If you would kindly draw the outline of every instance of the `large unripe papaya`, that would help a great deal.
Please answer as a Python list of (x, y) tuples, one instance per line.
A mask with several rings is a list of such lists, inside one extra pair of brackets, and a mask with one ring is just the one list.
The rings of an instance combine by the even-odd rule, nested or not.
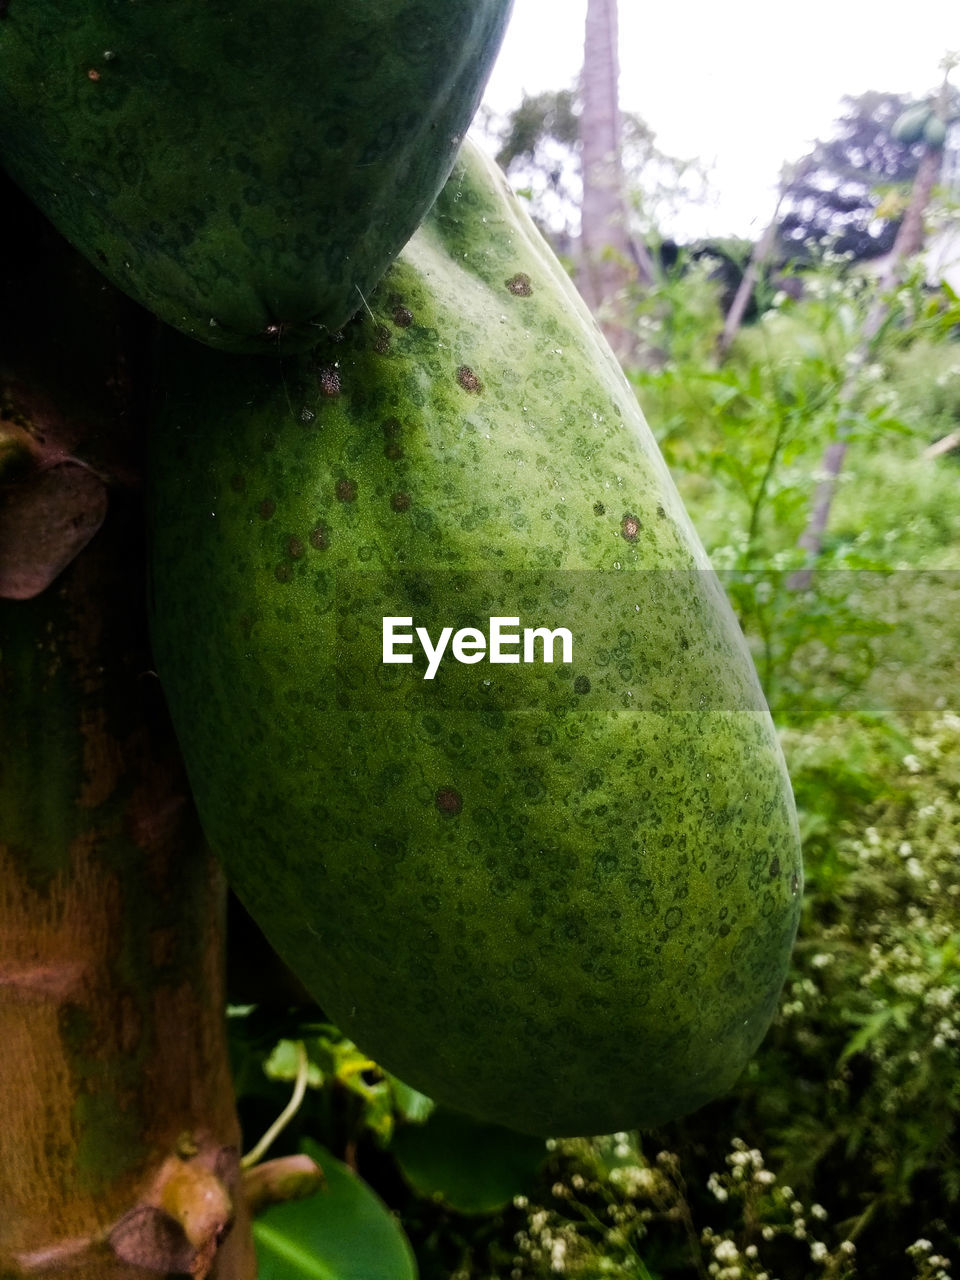
[[(396, 1074), (453, 1107), (533, 1133), (582, 1134), (655, 1124), (699, 1106), (731, 1085), (762, 1036), (775, 1008), (796, 927), (802, 886), (796, 822), (784, 761), (743, 639), (625, 379), (569, 280), (496, 168), (468, 145), (435, 207), (342, 340), (282, 363), (217, 357), (170, 335), (152, 457), (153, 616), (156, 656), (207, 833), (239, 893), (278, 951), (350, 1036)], [(573, 647), (529, 661), (489, 662), (492, 630), (569, 629)], [(431, 673), (415, 636), (419, 625), (434, 649), (443, 625), (466, 633)], [(395, 642), (411, 663), (384, 663), (386, 617)], [(522, 640), (500, 648), (526, 660)]]
[(108, 277), (168, 323), (213, 346), (233, 351), (302, 350), (355, 313), (440, 192), (479, 100), (505, 26), (512, 0), (282, 0), (140, 0), (17, 0), (0, 8), (0, 161), (66, 237)]

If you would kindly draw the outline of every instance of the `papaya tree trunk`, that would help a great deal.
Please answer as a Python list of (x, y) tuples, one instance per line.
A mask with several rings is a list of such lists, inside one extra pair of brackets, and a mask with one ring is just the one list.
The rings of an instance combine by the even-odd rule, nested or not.
[(654, 275), (645, 247), (633, 245), (628, 230), (621, 155), (621, 122), (618, 93), (619, 72), (617, 0), (588, 0), (581, 86), (582, 105), (580, 132), (583, 184), (581, 240), (581, 266), (578, 283), (583, 296), (598, 319), (611, 346), (622, 362), (636, 353), (636, 333), (629, 322), (625, 292), (636, 279), (649, 285)]
[(785, 180), (781, 185), (773, 215), (762, 235), (755, 245), (745, 271), (724, 320), (723, 328), (717, 343), (717, 356), (720, 361), (725, 359), (742, 325), (744, 316), (753, 298), (760, 273), (769, 262), (776, 246), (780, 210), (787, 185)]
[(48, 1277), (67, 1271), (76, 1280), (123, 1280), (168, 1273), (250, 1280), (256, 1269), (238, 1175), (239, 1132), (226, 1052), (224, 1017), (224, 885), (198, 827), (147, 646), (139, 472), (145, 315), (107, 286), (11, 190), (3, 190), (5, 209), (15, 213), (0, 280), (7, 305), (0, 322), (0, 579), (11, 598), (0, 600), (0, 1100), (0, 1276)]

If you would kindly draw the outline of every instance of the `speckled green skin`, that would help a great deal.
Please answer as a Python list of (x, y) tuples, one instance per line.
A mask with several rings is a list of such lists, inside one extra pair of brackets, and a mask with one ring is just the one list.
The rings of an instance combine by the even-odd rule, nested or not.
[[(801, 868), (793, 803), (780, 749), (741, 636), (628, 386), (572, 285), (496, 169), (468, 145), (433, 211), (341, 342), (283, 363), (217, 358), (173, 337), (165, 350), (167, 390), (153, 448), (153, 607), (156, 656), (207, 831), (236, 888), (277, 949), (348, 1034), (392, 1071), (450, 1106), (533, 1133), (580, 1134), (652, 1125), (697, 1107), (730, 1086), (767, 1028), (784, 975), (800, 908)], [(379, 666), (381, 614), (363, 571), (400, 571), (390, 602), (397, 614), (424, 612), (455, 626), (533, 601), (523, 625), (542, 623), (559, 584), (568, 584), (552, 626), (583, 586), (573, 666), (445, 666), (429, 684), (421, 666)]]
[(0, 161), (57, 226), (107, 277), (168, 323), (213, 346), (232, 351), (302, 351), (352, 316), (419, 223), (442, 186), (479, 100), (506, 23), (512, 0), (281, 0), (10, 0), (0, 21)]

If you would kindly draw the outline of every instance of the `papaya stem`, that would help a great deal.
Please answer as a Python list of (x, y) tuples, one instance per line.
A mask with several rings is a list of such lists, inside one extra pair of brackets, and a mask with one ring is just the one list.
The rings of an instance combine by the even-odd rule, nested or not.
[(297, 1054), (297, 1073), (292, 1094), (288, 1104), (255, 1145), (241, 1160), (240, 1165), (243, 1170), (249, 1169), (256, 1164), (295, 1115), (299, 1109), (306, 1091), (309, 1064), (305, 1044), (299, 1040), (296, 1044)]

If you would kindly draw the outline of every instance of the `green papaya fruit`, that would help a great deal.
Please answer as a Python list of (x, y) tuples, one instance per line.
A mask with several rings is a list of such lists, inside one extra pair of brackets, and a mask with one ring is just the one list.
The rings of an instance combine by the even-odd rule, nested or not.
[[(237, 891), (276, 949), (349, 1037), (407, 1083), (463, 1112), (534, 1134), (590, 1134), (659, 1123), (712, 1099), (733, 1083), (771, 1020), (797, 925), (802, 874), (793, 801), (779, 746), (745, 643), (622, 372), (569, 279), (497, 168), (467, 144), (438, 202), (342, 339), (281, 363), (217, 356), (165, 334), (151, 465), (152, 616), (155, 653), (205, 828)], [(478, 648), (493, 617), (572, 634), (547, 660), (489, 661)], [(442, 625), (461, 631), (460, 654), (431, 669), (413, 636), (421, 623), (435, 655)], [(399, 619), (410, 662), (387, 662), (386, 618)]]
[(932, 114), (929, 103), (921, 103), (908, 108), (898, 116), (891, 129), (891, 135), (894, 140), (905, 145), (912, 145), (921, 140), (926, 125)]
[(114, 0), (13, 0), (0, 20), (0, 161), (60, 230), (112, 281), (168, 323), (213, 346), (231, 351), (304, 350), (326, 331), (336, 331), (358, 308), (423, 217), (450, 172), (463, 134), (474, 114), (506, 24), (512, 0), (366, 0), (356, 5), (323, 0), (221, 0), (118, 3)]
[(945, 123), (935, 115), (931, 114), (925, 122), (922, 133), (923, 142), (930, 148), (936, 150), (941, 148), (945, 145), (947, 131)]

